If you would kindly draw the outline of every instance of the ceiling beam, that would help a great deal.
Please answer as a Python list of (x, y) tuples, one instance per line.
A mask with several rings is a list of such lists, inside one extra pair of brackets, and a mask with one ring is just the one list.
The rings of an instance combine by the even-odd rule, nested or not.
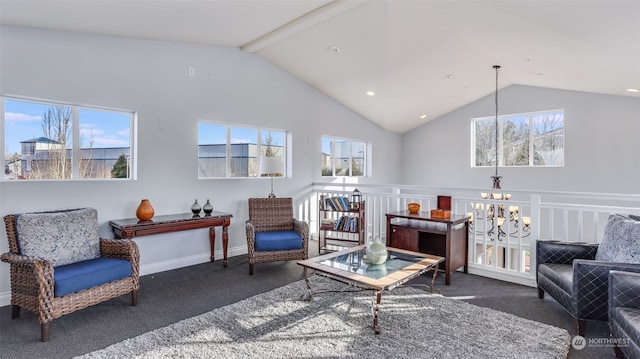
[(308, 13), (270, 32), (240, 47), (245, 52), (253, 53), (293, 35), (328, 19), (343, 13), (368, 1), (369, 0), (335, 0)]

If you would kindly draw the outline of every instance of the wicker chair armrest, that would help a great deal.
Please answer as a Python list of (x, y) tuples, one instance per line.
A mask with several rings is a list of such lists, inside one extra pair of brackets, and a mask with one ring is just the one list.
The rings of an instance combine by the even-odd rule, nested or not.
[[(39, 301), (38, 305), (44, 307), (48, 306), (54, 298), (54, 270), (50, 261), (38, 258), (31, 257), (13, 253), (5, 253), (0, 256), (1, 261), (9, 263), (12, 267), (17, 266), (16, 271), (12, 271), (12, 292), (21, 293), (32, 295), (33, 290), (38, 292)], [(20, 285), (13, 287), (13, 281), (17, 281)]]
[(294, 231), (300, 235), (302, 237), (303, 241), (307, 241), (308, 243), (309, 237), (309, 226), (307, 222), (296, 219), (294, 219), (293, 222), (294, 227)]
[(548, 241), (538, 240), (536, 243), (536, 258), (537, 266), (544, 263), (567, 264), (572, 264), (574, 259), (587, 259), (591, 260), (595, 259), (595, 255), (599, 244), (592, 244), (572, 242)]
[(255, 250), (255, 226), (248, 219), (245, 223), (246, 231), (246, 235), (249, 253), (252, 254)]
[(0, 258), (1, 261), (13, 265), (30, 266), (34, 266), (38, 262), (45, 262), (51, 265), (49, 261), (43, 259), (12, 253), (8, 252), (1, 255)]
[(609, 288), (610, 312), (612, 308), (619, 307), (640, 308), (640, 273), (634, 273), (613, 270), (609, 272)]
[(130, 261), (139, 261), (139, 250), (137, 244), (133, 240), (129, 239), (100, 239), (100, 244), (101, 256), (112, 258), (122, 259)]

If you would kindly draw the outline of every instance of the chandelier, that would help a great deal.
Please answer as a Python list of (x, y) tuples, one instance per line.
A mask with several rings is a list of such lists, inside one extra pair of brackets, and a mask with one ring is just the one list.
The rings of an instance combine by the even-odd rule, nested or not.
[[(469, 233), (482, 236), (484, 230), (492, 242), (495, 240), (502, 242), (508, 236), (512, 238), (525, 237), (530, 235), (531, 216), (521, 216), (520, 207), (516, 205), (509, 205), (508, 207), (504, 204), (495, 205), (491, 203), (470, 203), (474, 211), (466, 213), (469, 218)], [(494, 196), (493, 199), (500, 200), (508, 200), (508, 198), (498, 198)], [(483, 199), (487, 199), (488, 193), (483, 193)]]
[(498, 65), (494, 65), (493, 67), (495, 70), (496, 77), (495, 98), (495, 124), (494, 122), (495, 128), (495, 175), (490, 177), (493, 179), (493, 184), (492, 189), (501, 189), (500, 181), (502, 177), (498, 173), (499, 150), (498, 145), (499, 147), (498, 138), (499, 134), (498, 123), (498, 115), (499, 111), (498, 102), (498, 81), (499, 69), (502, 67)]
[[(471, 203), (474, 211), (466, 214), (470, 217), (469, 228), (470, 232), (481, 235), (483, 230), (485, 230), (493, 242), (496, 237), (498, 241), (503, 241), (506, 236), (515, 237), (521, 236), (526, 238), (530, 233), (530, 224), (531, 218), (518, 215), (520, 211), (519, 206), (508, 206), (508, 216), (506, 216), (506, 205), (502, 204), (497, 204), (497, 212), (495, 205), (490, 203)], [(500, 181), (502, 177), (498, 174), (499, 160), (499, 129), (498, 82), (500, 66), (494, 65), (496, 79), (495, 86), (495, 175), (491, 177), (493, 181), (492, 189), (491, 193), (481, 192), (481, 198), (485, 200), (489, 199), (503, 201), (511, 198), (511, 193), (501, 193), (495, 190), (501, 190), (501, 185)], [(479, 221), (485, 221), (484, 229), (478, 226)], [(505, 221), (509, 222), (505, 226)], [(480, 229), (481, 232), (475, 232)]]

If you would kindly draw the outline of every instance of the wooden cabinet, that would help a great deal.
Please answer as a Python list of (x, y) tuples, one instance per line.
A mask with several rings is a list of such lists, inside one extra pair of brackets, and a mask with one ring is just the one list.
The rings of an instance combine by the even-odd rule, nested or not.
[(419, 242), (416, 237), (416, 233), (415, 229), (401, 226), (402, 225), (391, 225), (391, 231), (393, 240), (392, 243), (393, 243), (392, 247), (404, 249), (416, 252), (419, 252)]
[(465, 274), (468, 270), (468, 225), (469, 217), (458, 215), (453, 215), (449, 218), (432, 218), (428, 212), (420, 212), (416, 214), (412, 214), (407, 211), (386, 213), (387, 221), (387, 246), (436, 255), (446, 257), (440, 268), (446, 272), (445, 283), (450, 285), (450, 274), (463, 266)]
[[(341, 246), (350, 245), (364, 244), (366, 224), (365, 217), (365, 201), (361, 202), (358, 208), (351, 209), (350, 204), (339, 209), (328, 206), (325, 199), (321, 199), (319, 205), (319, 218), (318, 222), (319, 228), (318, 234), (319, 238), (319, 253), (330, 251), (339, 250)], [(348, 206), (350, 209), (343, 209)]]

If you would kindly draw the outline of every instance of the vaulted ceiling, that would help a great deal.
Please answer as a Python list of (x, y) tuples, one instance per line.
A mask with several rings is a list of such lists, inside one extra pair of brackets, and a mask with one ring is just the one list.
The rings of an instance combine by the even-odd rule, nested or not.
[(626, 89), (640, 89), (640, 0), (552, 1), (516, 0), (507, 1), (403, 0), (217, 0), (205, 1), (175, 0), (159, 1), (137, 0), (108, 1), (102, 0), (65, 1), (59, 0), (0, 0), (0, 24), (150, 39), (212, 44), (236, 47), (263, 57), (387, 130), (402, 133), (494, 92), (495, 74), (492, 65), (501, 65), (499, 87), (517, 84), (636, 97), (640, 94)]

